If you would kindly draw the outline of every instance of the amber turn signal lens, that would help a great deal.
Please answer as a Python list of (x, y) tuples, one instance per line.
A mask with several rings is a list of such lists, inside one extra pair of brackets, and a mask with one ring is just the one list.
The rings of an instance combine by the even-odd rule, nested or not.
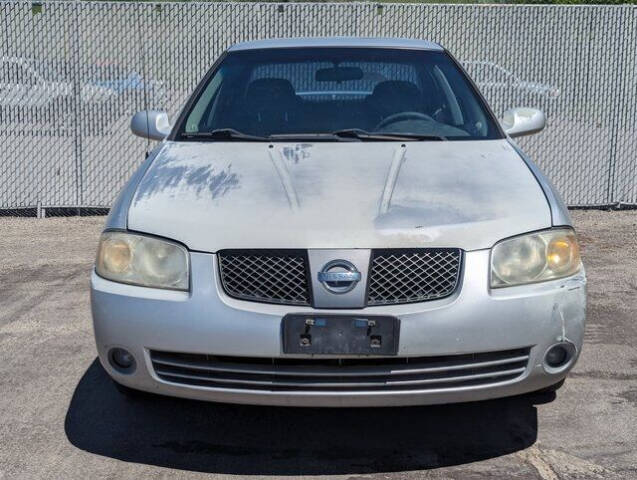
[(105, 242), (100, 252), (102, 256), (101, 262), (105, 269), (110, 272), (120, 274), (125, 272), (130, 266), (132, 258), (131, 249), (127, 242), (119, 239), (110, 239)]
[(564, 237), (552, 239), (548, 245), (547, 250), (547, 260), (548, 266), (554, 273), (559, 274), (569, 270), (574, 263), (579, 263), (579, 248), (573, 236), (564, 236)]

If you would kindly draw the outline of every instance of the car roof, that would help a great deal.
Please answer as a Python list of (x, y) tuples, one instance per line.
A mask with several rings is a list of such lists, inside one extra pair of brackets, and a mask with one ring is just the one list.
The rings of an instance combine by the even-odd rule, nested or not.
[(227, 51), (239, 51), (263, 49), (288, 48), (317, 47), (343, 47), (366, 48), (414, 49), (443, 51), (443, 49), (439, 44), (425, 40), (401, 38), (345, 37), (303, 37), (299, 38), (273, 39), (254, 40), (246, 42), (238, 43), (230, 47)]

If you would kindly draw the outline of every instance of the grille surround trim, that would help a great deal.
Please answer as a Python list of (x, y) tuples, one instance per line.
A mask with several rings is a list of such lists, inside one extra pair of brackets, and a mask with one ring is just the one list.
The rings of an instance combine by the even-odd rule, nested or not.
[[(369, 259), (363, 303), (358, 308), (429, 302), (446, 298), (457, 292), (462, 279), (465, 252), (458, 248), (426, 248), (393, 248), (369, 250)], [(307, 307), (315, 307), (313, 295), (314, 286), (308, 249), (226, 249), (217, 252), (218, 270), (223, 291), (230, 297), (250, 302)], [(287, 272), (286, 267), (292, 268), (291, 279), (278, 274)], [(343, 308), (335, 305), (322, 308)], [(276, 269), (271, 268), (272, 264), (278, 264)], [(256, 275), (258, 281), (250, 279)]]

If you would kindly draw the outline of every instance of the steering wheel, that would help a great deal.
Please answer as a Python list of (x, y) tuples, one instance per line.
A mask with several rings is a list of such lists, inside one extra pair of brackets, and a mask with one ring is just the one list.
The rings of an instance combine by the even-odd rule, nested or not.
[(417, 120), (434, 121), (433, 118), (428, 115), (419, 112), (411, 111), (406, 111), (393, 114), (383, 119), (373, 130), (377, 131), (389, 125), (400, 121), (413, 120)]

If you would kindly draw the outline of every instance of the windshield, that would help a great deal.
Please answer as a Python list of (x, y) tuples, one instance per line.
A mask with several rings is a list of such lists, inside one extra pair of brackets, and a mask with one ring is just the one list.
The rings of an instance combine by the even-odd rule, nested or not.
[(199, 96), (190, 106), (177, 130), (179, 139), (224, 138), (274, 139), (278, 136), (287, 138), (342, 134), (346, 137), (377, 139), (387, 136), (407, 135), (424, 139), (468, 140), (502, 138), (492, 117), (462, 72), (446, 53), (437, 51), (370, 48), (316, 48), (288, 48), (232, 52), (227, 55), (199, 91)]

